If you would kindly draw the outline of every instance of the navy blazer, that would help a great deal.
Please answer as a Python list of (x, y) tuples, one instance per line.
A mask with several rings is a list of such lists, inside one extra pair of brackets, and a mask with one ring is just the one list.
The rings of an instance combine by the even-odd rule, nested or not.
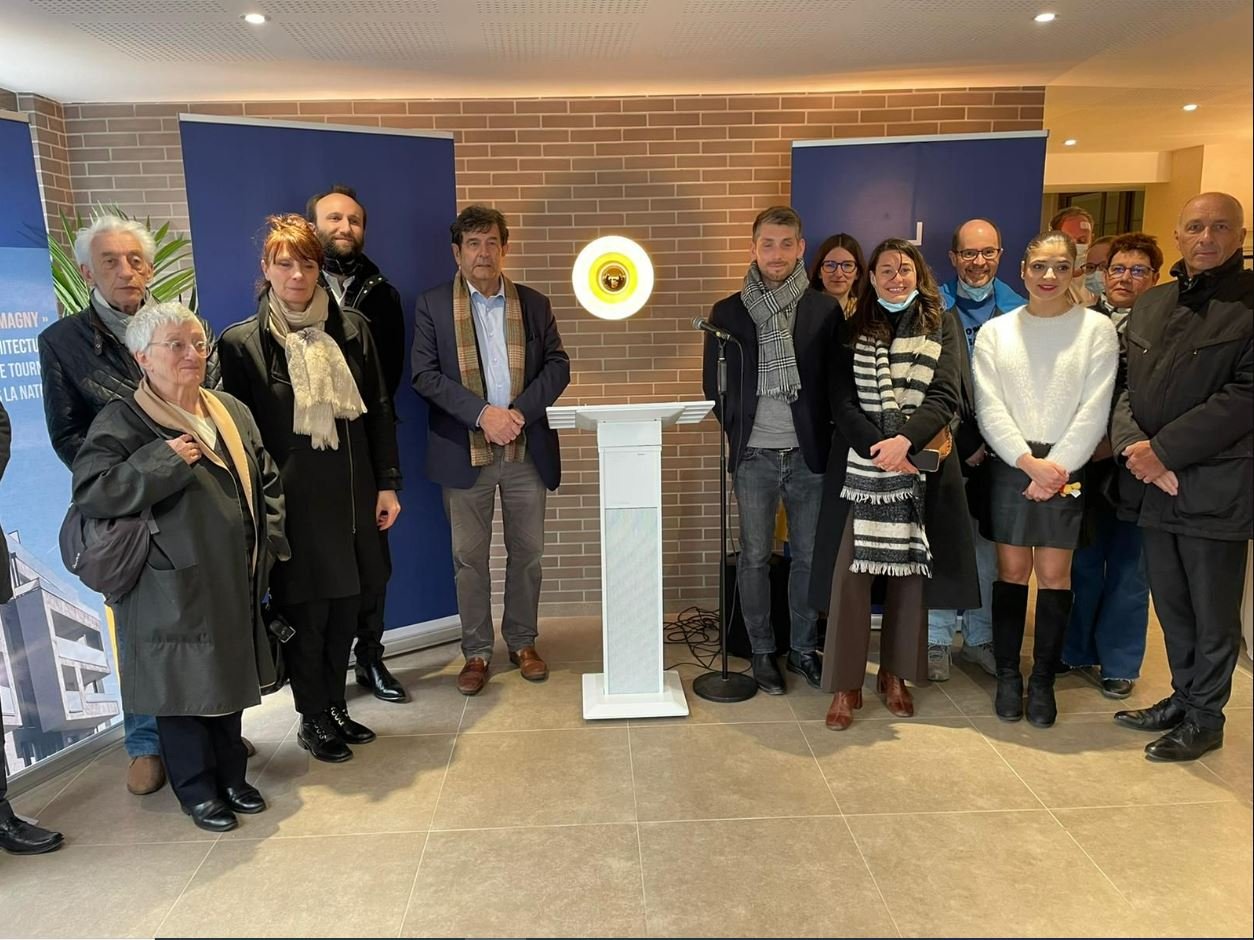
[[(471, 467), (468, 431), (476, 428), (479, 415), (488, 402), (462, 385), (453, 317), (453, 285), (451, 281), (424, 292), (417, 301), (412, 356), (413, 387), (429, 404), (426, 470), (429, 478), (439, 485), (459, 489), (469, 488), (476, 482), (480, 468)], [(570, 358), (564, 350), (549, 299), (538, 291), (517, 283), (526, 337), (524, 389), (510, 406), (525, 416), (526, 451), (548, 490), (555, 490), (561, 481), (560, 454), (557, 433), (548, 426), (546, 408), (554, 404), (570, 381)]]
[[(832, 435), (828, 371), (833, 338), (845, 323), (834, 298), (808, 287), (798, 302), (793, 333), (797, 364), (802, 386), (799, 396), (791, 405), (796, 433), (805, 463), (812, 472), (822, 473), (826, 470)], [(715, 304), (708, 320), (739, 339), (741, 345), (727, 344), (727, 388), (726, 413), (721, 413), (717, 401), (717, 344), (711, 336), (706, 338), (703, 361), (703, 387), (706, 398), (715, 401), (715, 415), (722, 425), (729, 441), (728, 471), (733, 473), (742, 457), (751, 434), (757, 407), (758, 356), (759, 352), (757, 328), (737, 291)]]

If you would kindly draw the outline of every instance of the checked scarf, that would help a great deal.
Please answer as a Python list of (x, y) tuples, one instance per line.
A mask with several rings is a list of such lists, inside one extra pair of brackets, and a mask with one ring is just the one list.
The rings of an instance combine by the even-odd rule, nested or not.
[(745, 277), (740, 297), (757, 328), (759, 349), (757, 395), (777, 398), (790, 403), (797, 399), (801, 386), (791, 326), (795, 319), (797, 303), (808, 286), (808, 279), (803, 265), (799, 262), (786, 280), (772, 291), (763, 282), (758, 266), (754, 261)]

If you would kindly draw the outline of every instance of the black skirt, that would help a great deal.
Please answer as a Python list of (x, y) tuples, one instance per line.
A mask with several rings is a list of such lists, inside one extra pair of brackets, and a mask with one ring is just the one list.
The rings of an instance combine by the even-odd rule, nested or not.
[[(1071, 474), (1068, 482), (1082, 484), (1077, 496), (1058, 495), (1043, 502), (1033, 501), (1023, 495), (1032, 480), (1019, 468), (1005, 464), (991, 453), (987, 462), (987, 490), (985, 506), (980, 521), (981, 534), (987, 539), (996, 543), (1027, 547), (1047, 547), (1074, 550), (1080, 542), (1085, 516), (1084, 467)], [(1050, 445), (1028, 442), (1035, 457), (1047, 457)]]

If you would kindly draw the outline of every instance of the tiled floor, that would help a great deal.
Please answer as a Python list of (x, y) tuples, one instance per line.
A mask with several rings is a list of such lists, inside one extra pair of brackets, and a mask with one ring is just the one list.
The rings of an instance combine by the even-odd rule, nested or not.
[[(1224, 748), (1192, 766), (1150, 764), (1140, 752), (1147, 739), (1110, 722), (1116, 704), (1076, 675), (1059, 679), (1061, 719), (1050, 731), (1000, 723), (992, 716), (989, 679), (958, 665), (951, 681), (917, 691), (915, 719), (892, 718), (868, 685), (852, 729), (835, 735), (821, 724), (829, 699), (789, 677), (789, 694), (718, 707), (689, 694), (689, 718), (592, 724), (580, 719), (580, 674), (598, 668), (599, 625), (586, 618), (545, 622), (539, 646), (554, 668), (547, 684), (526, 684), (504, 658), (481, 697), (467, 699), (456, 693), (457, 649), (452, 645), (399, 658), (392, 667), (416, 695), (411, 705), (385, 705), (352, 693), (352, 713), (381, 734), (345, 766), (313, 763), (295, 743), (290, 696), (282, 692), (245, 716), (245, 730), (259, 746), (251, 774), (271, 808), (220, 839), (191, 826), (168, 790), (140, 799), (124, 792), (125, 756), (117, 749), (15, 801), (19, 811), (66, 832), (67, 848), (39, 859), (0, 858), (0, 934), (8, 936), (962, 936), (1251, 936), (1252, 683), (1246, 658), (1236, 677)], [(1161, 637), (1153, 627), (1145, 673), (1132, 703), (1151, 703), (1169, 690)], [(701, 670), (680, 666), (687, 685)]]

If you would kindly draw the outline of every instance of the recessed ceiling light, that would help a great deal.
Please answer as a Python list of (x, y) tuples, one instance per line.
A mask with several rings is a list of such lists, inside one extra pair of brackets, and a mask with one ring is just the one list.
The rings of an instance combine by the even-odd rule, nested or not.
[(1078, 142), (1077, 139), (1069, 138), (1063, 141), (1064, 145), (1069, 147), (1076, 146)]
[(1056, 14), (1052, 12), (1043, 12), (1038, 14), (1034, 17), (1034, 21), (1038, 23), (1048, 23), (1054, 21), (1056, 18)]
[(259, 13), (248, 13), (243, 16), (243, 19), (248, 23), (254, 25), (260, 25), (266, 23), (268, 19), (266, 15)]
[(1188, 112), (1192, 112), (1197, 110), (1199, 106), (1195, 103), (1188, 103), (1182, 106), (1182, 110)]

